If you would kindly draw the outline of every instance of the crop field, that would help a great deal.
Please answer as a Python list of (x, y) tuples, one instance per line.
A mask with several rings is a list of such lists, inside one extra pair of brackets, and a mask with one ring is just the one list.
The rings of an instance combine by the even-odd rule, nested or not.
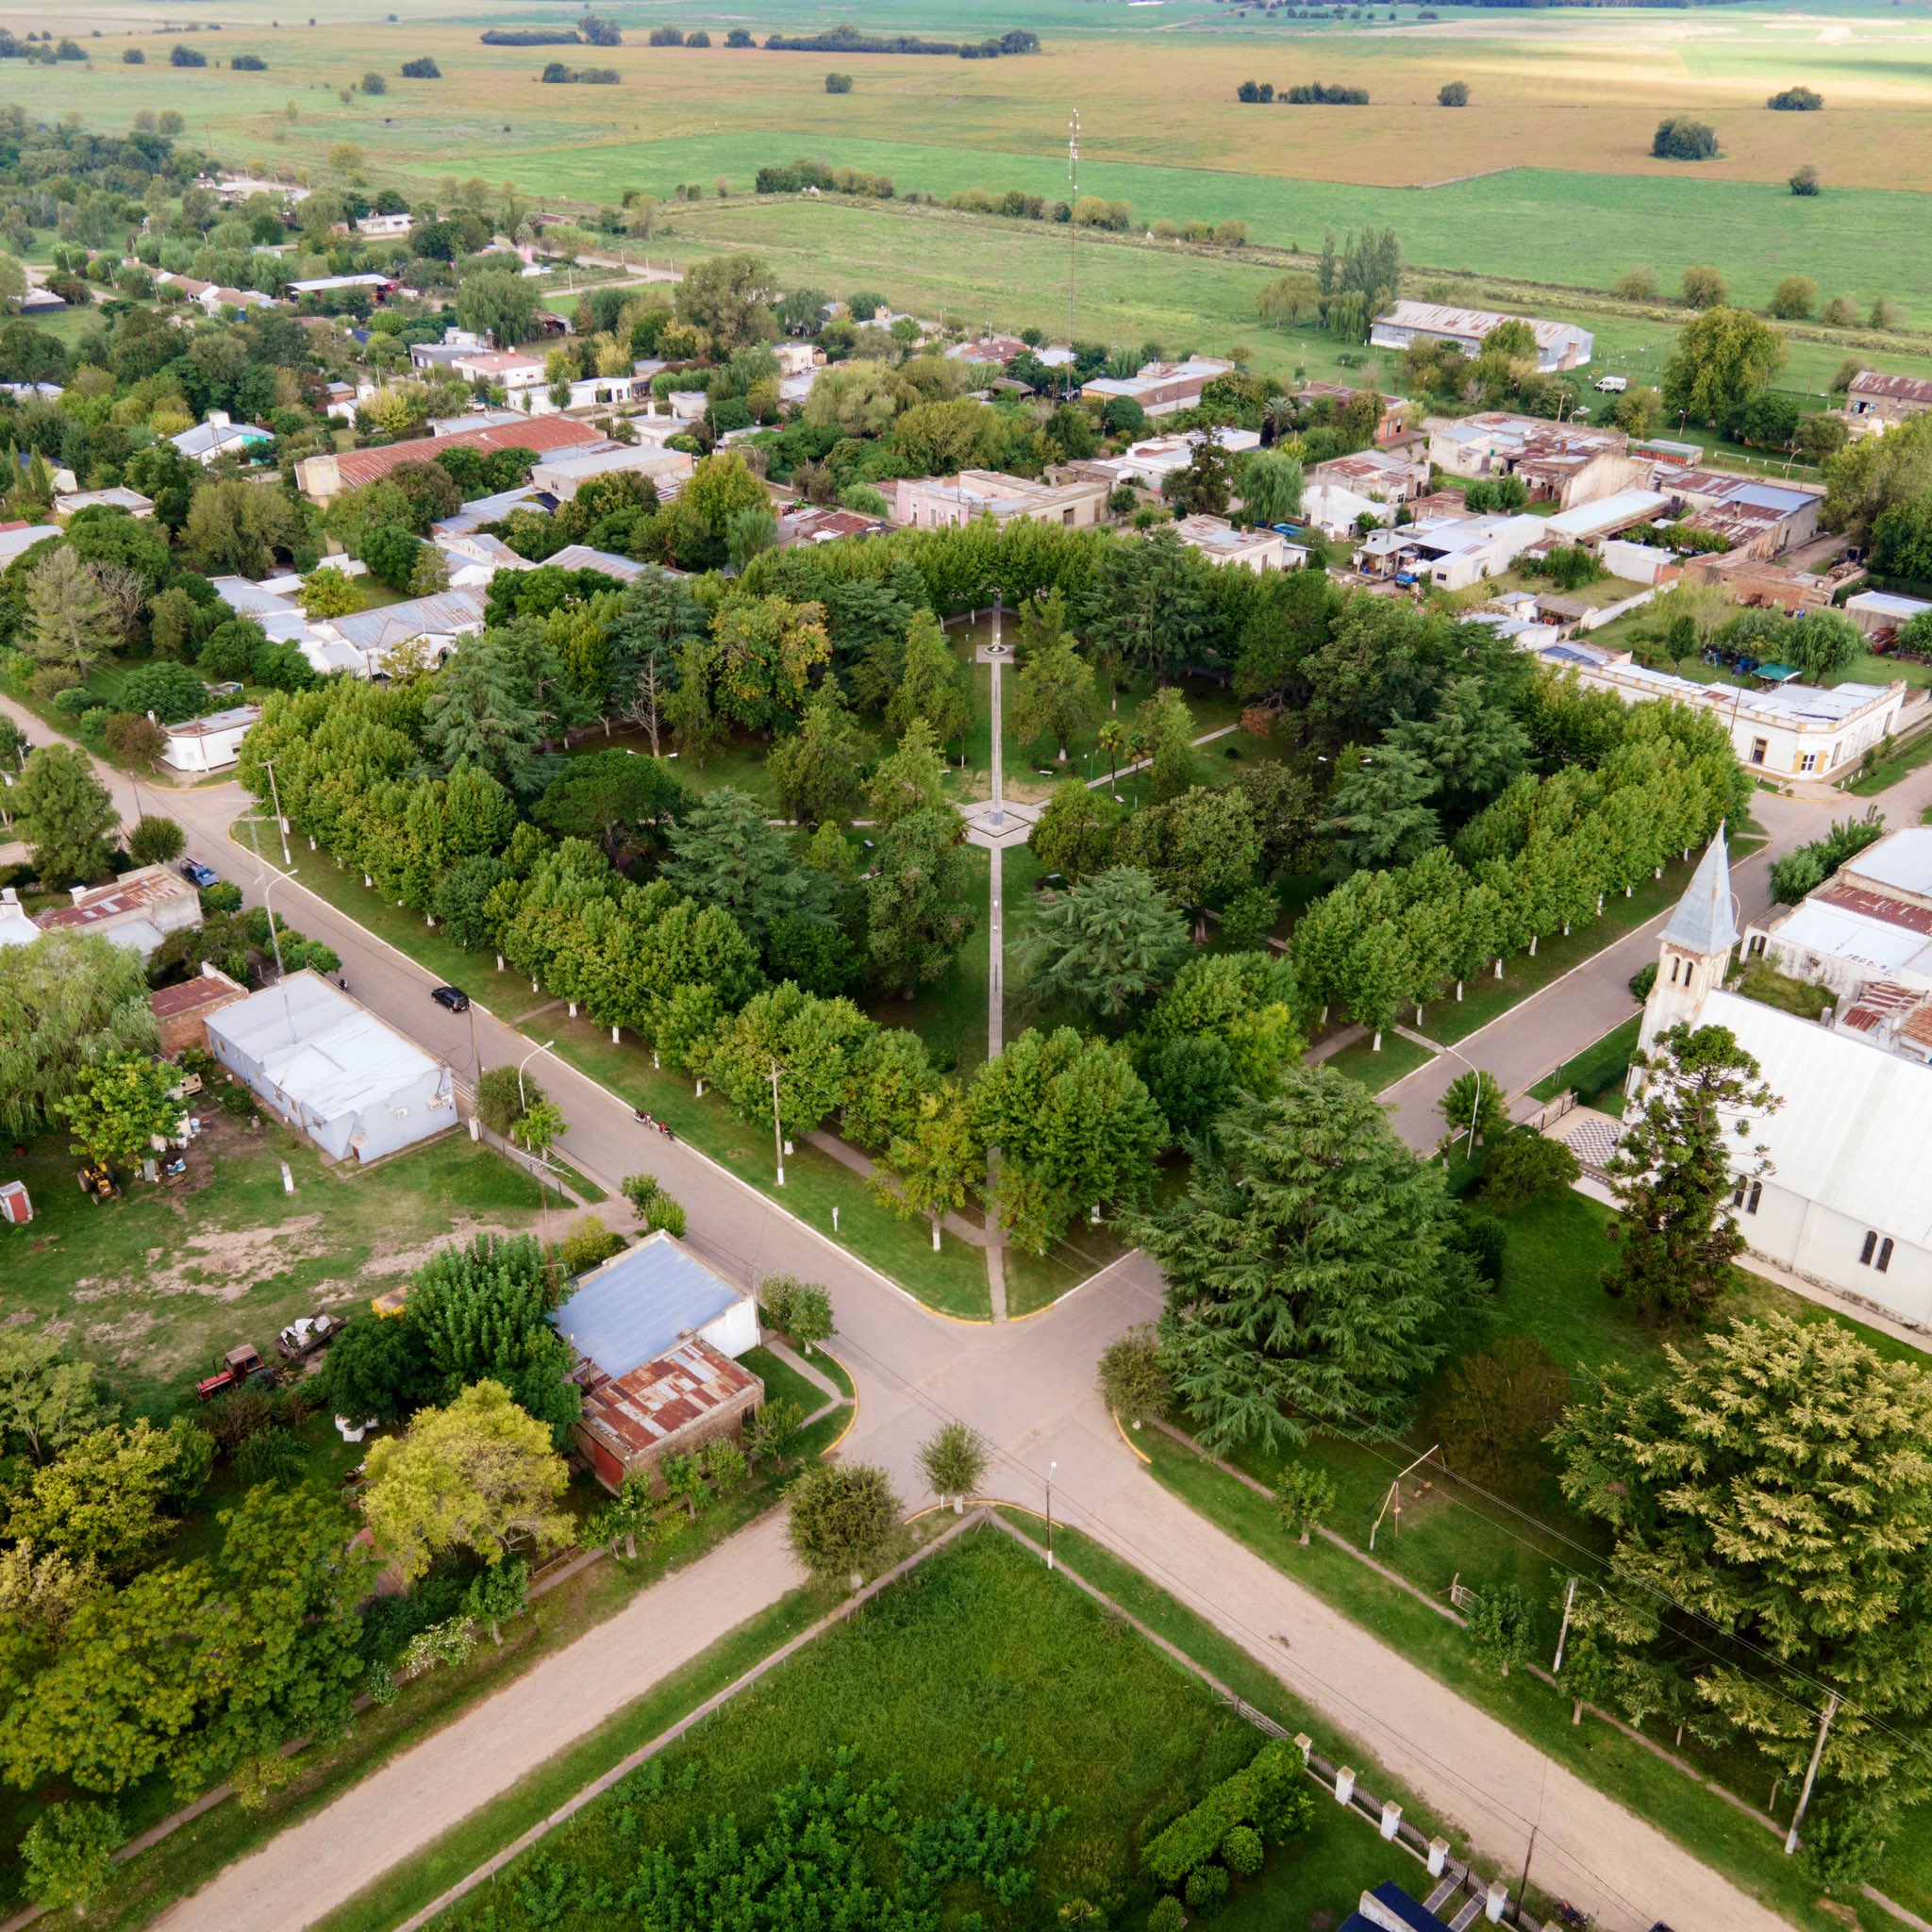
[[(831, 23), (760, 0), (712, 16), (696, 5), (612, 0), (627, 43), (595, 54), (623, 75), (617, 87), (540, 87), (545, 49), (481, 46), (484, 26), (562, 20), (525, 7), (387, 18), (373, 0), (329, 0), (331, 18), (276, 25), (266, 0), (241, 0), (193, 43), (213, 62), (248, 51), (268, 60), (266, 73), (167, 69), (158, 10), (95, 4), (12, 23), (81, 35), (92, 61), (19, 71), (15, 89), (38, 113), (120, 126), (140, 108), (174, 107), (225, 160), (318, 169), (343, 140), (361, 147), (371, 177), (426, 188), (441, 175), (483, 173), (541, 197), (609, 202), (630, 188), (664, 194), (679, 182), (745, 191), (758, 164), (804, 154), (891, 175), (899, 187), (942, 194), (967, 185), (1063, 195), (1069, 112), (1082, 116), (1081, 191), (1129, 201), (1141, 218), (1242, 219), (1257, 242), (1315, 246), (1324, 225), (1393, 225), (1412, 263), (1596, 288), (1641, 262), (1671, 285), (1687, 264), (1714, 261), (1742, 297), (1760, 302), (1779, 275), (1802, 270), (1830, 293), (1894, 297), (1921, 325), (1932, 325), (1932, 239), (1913, 195), (1932, 185), (1932, 25), (1921, 10), (1831, 3), (1799, 16), (1757, 7), (1519, 12), (1439, 7), (1428, 23), (1404, 5), (1360, 24), (1289, 22), (1224, 0), (1052, 0), (1039, 8), (889, 0), (864, 25), (951, 38), (1024, 25), (1042, 34), (1041, 54), (989, 60), (724, 49), (729, 25), (800, 31)], [(1239, 106), (1233, 92), (1248, 76), (1286, 84), (1315, 78), (1367, 87), (1369, 108)], [(1648, 137), (1660, 112), (1691, 112), (1718, 127), (1721, 158), (1693, 167), (1651, 160)], [(1800, 79), (1825, 94), (1824, 113), (1774, 114), (1765, 95)], [(648, 28), (664, 23), (712, 33), (710, 49), (648, 47)], [(1782, 183), (1801, 160), (1824, 170), (1826, 192), (1799, 200)], [(441, 81), (401, 80), (402, 60), (427, 52), (441, 65)], [(337, 97), (370, 67), (388, 76), (387, 95)], [(1470, 84), (1470, 107), (1440, 108), (1435, 91), (1451, 78)], [(834, 63), (857, 71), (851, 94), (827, 95), (823, 75)], [(148, 63), (124, 66), (123, 48), (139, 44)]]

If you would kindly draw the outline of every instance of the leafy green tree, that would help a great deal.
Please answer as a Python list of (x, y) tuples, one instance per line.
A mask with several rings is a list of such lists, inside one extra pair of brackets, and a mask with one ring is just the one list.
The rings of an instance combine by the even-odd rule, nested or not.
[(369, 1420), (393, 1424), (428, 1398), (434, 1375), (423, 1343), (422, 1330), (406, 1319), (384, 1318), (366, 1311), (350, 1318), (331, 1341), (322, 1374), (320, 1392), (336, 1412), (356, 1424)]
[(1412, 1415), (1420, 1381), (1441, 1361), (1477, 1289), (1455, 1236), (1454, 1214), (1438, 1170), (1416, 1163), (1369, 1093), (1324, 1067), (1289, 1069), (1274, 1098), (1243, 1098), (1222, 1116), (1199, 1159), (1186, 1196), (1165, 1210), (1130, 1219), (1128, 1232), (1162, 1266), (1169, 1286), (1161, 1334), (1178, 1392), (1193, 1412), (1208, 1445), (1303, 1443), (1316, 1431), (1352, 1437), (1400, 1430)]
[(1313, 1531), (1332, 1513), (1339, 1496), (1334, 1480), (1326, 1472), (1307, 1463), (1297, 1461), (1284, 1464), (1277, 1477), (1274, 1496), (1276, 1511), (1285, 1525), (1295, 1533), (1300, 1545), (1307, 1546)]
[(846, 1087), (852, 1056), (872, 1024), (848, 999), (814, 996), (789, 980), (754, 995), (718, 1034), (704, 1059), (705, 1072), (741, 1118), (769, 1126), (773, 1122), (772, 1069), (777, 1069), (777, 1105), (785, 1130), (799, 1136), (813, 1131), (839, 1108)]
[(932, 727), (924, 714), (915, 714), (909, 721), (895, 751), (879, 764), (867, 787), (867, 800), (874, 822), (889, 828), (917, 813), (947, 810), (943, 783), (944, 772)]
[(414, 1272), (402, 1323), (440, 1384), (441, 1398), (450, 1400), (467, 1385), (487, 1379), (504, 1386), (524, 1411), (550, 1424), (560, 1443), (579, 1412), (579, 1391), (570, 1377), (575, 1357), (568, 1342), (547, 1322), (553, 1288), (550, 1269), (534, 1237), (482, 1234), (463, 1245), (445, 1246)]
[(72, 1907), (77, 1915), (84, 1915), (89, 1902), (105, 1883), (112, 1867), (112, 1855), (125, 1836), (115, 1808), (83, 1801), (51, 1803), (36, 1817), (21, 1842), (20, 1855), (28, 1894), (43, 1910), (56, 1911)]
[(1481, 1481), (1492, 1481), (1520, 1469), (1559, 1420), (1569, 1395), (1569, 1379), (1533, 1338), (1511, 1334), (1491, 1349), (1466, 1357), (1450, 1372), (1431, 1406), (1431, 1417), (1453, 1470)]
[(1533, 1606), (1518, 1586), (1503, 1582), (1487, 1587), (1476, 1597), (1468, 1613), (1468, 1631), (1473, 1645), (1484, 1661), (1507, 1678), (1512, 1664), (1529, 1663), (1535, 1653), (1536, 1634)]
[(0, 1131), (19, 1140), (42, 1129), (55, 1118), (51, 1108), (75, 1090), (81, 1069), (111, 1055), (154, 1050), (158, 1044), (143, 963), (136, 953), (99, 936), (55, 930), (28, 946), (0, 948)]
[(493, 270), (466, 276), (458, 286), (454, 315), (459, 327), (489, 335), (499, 347), (511, 347), (528, 339), (535, 330), (538, 301), (536, 287), (514, 272)]
[(466, 1589), (462, 1602), (463, 1612), (487, 1627), (494, 1646), (501, 1647), (501, 1624), (522, 1613), (528, 1604), (529, 1566), (525, 1557), (503, 1558), (480, 1571)]
[(1112, 796), (1069, 779), (1058, 785), (1029, 834), (1027, 844), (1044, 871), (1075, 880), (1105, 868), (1110, 863), (1118, 836), (1126, 817), (1124, 809)]
[(1820, 1761), (1824, 1791), (1850, 1789), (1874, 1797), (1920, 1760), (1915, 1735), (1932, 1703), (1923, 1661), (1928, 1608), (1916, 1554), (1932, 1542), (1932, 1472), (1924, 1450), (1932, 1411), (1932, 1379), (1915, 1363), (1884, 1360), (1845, 1325), (1774, 1317), (1733, 1324), (1690, 1356), (1667, 1347), (1665, 1374), (1641, 1383), (1616, 1365), (1567, 1409), (1554, 1436), (1566, 1498), (1613, 1535), (1607, 1589), (1578, 1593), (1576, 1623), (1617, 1658), (1624, 1709), (1681, 1683), (1691, 1707), (1752, 1740), (1782, 1777), (1802, 1776), (1817, 1738), (1822, 1692), (1842, 1696)]
[(964, 1502), (980, 1487), (990, 1457), (990, 1448), (983, 1437), (967, 1424), (956, 1420), (945, 1423), (919, 1447), (918, 1459), (922, 1473), (941, 1506), (951, 1499), (957, 1514), (962, 1512)]
[(376, 1441), (370, 1450), (363, 1515), (378, 1544), (408, 1582), (422, 1576), (436, 1555), (456, 1547), (471, 1548), (487, 1562), (498, 1561), (512, 1546), (561, 1541), (570, 1535), (571, 1522), (556, 1507), (568, 1483), (568, 1468), (551, 1445), (549, 1427), (516, 1406), (503, 1384), (488, 1380), (470, 1385), (444, 1407), (420, 1409), (403, 1436)]
[(905, 1214), (925, 1216), (930, 1222), (934, 1252), (940, 1251), (942, 1219), (964, 1207), (972, 1189), (985, 1180), (985, 1152), (963, 1098), (954, 1087), (920, 1094), (912, 1116), (893, 1137), (874, 1169), (874, 1192)]
[(886, 1471), (871, 1464), (818, 1464), (808, 1467), (788, 1490), (788, 1538), (795, 1557), (813, 1575), (826, 1581), (855, 1578), (882, 1564), (899, 1539), (901, 1506)]
[(1189, 953), (1188, 927), (1183, 914), (1143, 871), (1116, 866), (1073, 885), (1041, 910), (1021, 958), (1031, 979), (1030, 994), (1048, 1001), (1067, 999), (1107, 1022), (1118, 1024), (1138, 1007), (1152, 1000), (1166, 987)]
[(658, 1473), (671, 1497), (684, 1504), (690, 1522), (696, 1523), (708, 1504), (711, 1493), (705, 1479), (703, 1463), (697, 1456), (667, 1453), (658, 1460)]
[(861, 770), (871, 754), (869, 741), (846, 708), (836, 682), (826, 681), (808, 702), (797, 729), (776, 742), (765, 763), (787, 814), (803, 824), (847, 823), (854, 817), (859, 794)]
[(917, 1033), (903, 1028), (874, 1028), (856, 1042), (850, 1055), (841, 1105), (844, 1134), (865, 1146), (884, 1147), (917, 1120), (920, 1100), (940, 1085), (925, 1042)]
[(129, 834), (127, 843), (130, 858), (140, 866), (148, 866), (170, 863), (180, 857), (186, 846), (186, 836), (179, 824), (174, 819), (154, 815), (142, 815)]
[(1283, 450), (1256, 450), (1249, 453), (1237, 466), (1241, 516), (1248, 524), (1264, 526), (1295, 522), (1301, 514), (1304, 481), (1302, 463)]
[(8, 798), (17, 836), (25, 841), (37, 876), (49, 887), (99, 878), (108, 870), (108, 842), (120, 820), (109, 792), (95, 778), (86, 753), (58, 744), (41, 746), (31, 754)]
[(1102, 1352), (1097, 1364), (1097, 1377), (1104, 1400), (1116, 1415), (1138, 1430), (1147, 1419), (1158, 1418), (1172, 1405), (1173, 1383), (1155, 1325), (1146, 1324), (1134, 1326), (1114, 1339)]
[(1831, 685), (1866, 649), (1864, 637), (1851, 620), (1837, 610), (1820, 609), (1806, 612), (1790, 622), (1779, 638), (1784, 659), (1798, 671), (1805, 682), (1817, 685)]
[(75, 1091), (54, 1104), (54, 1109), (76, 1136), (72, 1150), (103, 1166), (128, 1165), (153, 1156), (157, 1140), (164, 1141), (180, 1129), (184, 1109), (180, 1100), (170, 1096), (181, 1080), (177, 1069), (137, 1052), (103, 1059), (77, 1070)]
[[(779, 597), (734, 598), (721, 605), (712, 622), (716, 659), (714, 698), (722, 714), (748, 730), (773, 730), (797, 717), (804, 708), (814, 673), (829, 661), (832, 650), (821, 605), (793, 603)], [(687, 484), (684, 501), (693, 486)]]
[(978, 1071), (968, 1101), (973, 1124), (983, 1143), (1003, 1150), (994, 1211), (1018, 1244), (1043, 1253), (1076, 1212), (1140, 1197), (1170, 1132), (1124, 1046), (1082, 1038), (1069, 1026), (1048, 1035), (1031, 1028)]
[(762, 941), (772, 924), (788, 916), (824, 913), (829, 891), (822, 874), (809, 874), (793, 862), (782, 834), (769, 824), (766, 808), (741, 791), (723, 786), (699, 797), (669, 834), (671, 853), (659, 875), (674, 891), (727, 913), (755, 943)]
[(555, 1101), (544, 1099), (526, 1108), (511, 1129), (510, 1138), (539, 1160), (542, 1160), (549, 1148), (568, 1128), (568, 1124)]
[(893, 824), (879, 841), (874, 871), (866, 886), (866, 955), (868, 966), (878, 985), (910, 998), (919, 984), (943, 975), (976, 921), (972, 908), (973, 866), (965, 849), (963, 822), (950, 807), (939, 806), (918, 810)]
[(1506, 1091), (1496, 1076), (1478, 1069), (1457, 1075), (1444, 1091), (1437, 1105), (1445, 1124), (1443, 1144), (1470, 1142), (1472, 1139), (1487, 1144), (1507, 1132), (1509, 1124), (1505, 1105)]
[(675, 296), (677, 318), (710, 336), (715, 347), (725, 352), (770, 340), (775, 330), (770, 307), (777, 295), (771, 269), (760, 258), (751, 255), (708, 257), (678, 283)]
[(804, 1282), (794, 1275), (779, 1274), (768, 1276), (758, 1289), (759, 1305), (767, 1325), (790, 1337), (808, 1355), (813, 1345), (827, 1341), (834, 1331), (834, 1319), (828, 1292), (821, 1284)]
[(803, 1412), (795, 1403), (781, 1399), (765, 1403), (745, 1423), (742, 1438), (743, 1452), (752, 1466), (783, 1461), (791, 1452), (804, 1420)]
[(1252, 808), (1245, 794), (1228, 788), (1196, 786), (1177, 798), (1136, 812), (1127, 820), (1117, 846), (1120, 861), (1145, 871), (1181, 904), (1195, 910), (1195, 940), (1206, 940), (1206, 908), (1221, 903), (1252, 886), (1260, 851)]
[(1162, 680), (1194, 661), (1215, 625), (1211, 578), (1216, 568), (1184, 546), (1171, 530), (1162, 530), (1141, 541), (1123, 541), (1103, 554), (1091, 593), (1085, 631), (1094, 663), (1104, 666), (1130, 665)]
[(131, 1567), (176, 1526), (169, 1507), (190, 1501), (206, 1479), (214, 1451), (208, 1438), (184, 1422), (159, 1429), (143, 1417), (125, 1429), (104, 1425), (77, 1437), (51, 1462), (34, 1471), (26, 1488), (13, 1497), (8, 1536), (120, 1573)]
[(624, 1476), (617, 1491), (605, 1503), (591, 1522), (591, 1533), (598, 1543), (613, 1550), (621, 1541), (626, 1560), (636, 1560), (639, 1537), (650, 1538), (657, 1523), (658, 1509), (650, 1474), (633, 1470)]
[(1715, 157), (1718, 152), (1717, 135), (1710, 126), (1686, 116), (1668, 117), (1660, 122), (1654, 136), (1651, 152), (1654, 158), (1682, 160), (1702, 160)]
[(1440, 819), (1432, 804), (1440, 789), (1437, 774), (1420, 754), (1385, 746), (1348, 774), (1331, 793), (1330, 841), (1336, 865), (1344, 876), (1351, 872), (1382, 870), (1410, 864), (1440, 841)]
[(1165, 685), (1141, 705), (1137, 724), (1149, 761), (1148, 799), (1157, 806), (1185, 794), (1199, 779), (1199, 758), (1193, 744), (1195, 733), (1193, 717), (1180, 691)]
[(1727, 1204), (1738, 1180), (1760, 1177), (1771, 1165), (1762, 1148), (1748, 1142), (1749, 1122), (1782, 1104), (1762, 1082), (1757, 1063), (1726, 1028), (1678, 1024), (1659, 1036), (1648, 1050), (1631, 1056), (1637, 1079), (1622, 1141), (1605, 1170), (1623, 1213), (1606, 1228), (1620, 1253), (1618, 1269), (1603, 1281), (1612, 1296), (1630, 1294), (1646, 1312), (1660, 1320), (1698, 1319), (1713, 1306), (1728, 1283), (1730, 1264), (1747, 1244)]
[(100, 1392), (95, 1367), (90, 1360), (68, 1358), (50, 1337), (15, 1328), (0, 1331), (0, 1428), (5, 1430), (8, 1447), (22, 1443), (34, 1464), (41, 1465), (89, 1432), (115, 1422), (115, 1407)]
[(1066, 762), (1068, 743), (1091, 723), (1096, 711), (1092, 670), (1080, 657), (1070, 635), (1049, 639), (1029, 653), (1018, 674), (1011, 700), (1014, 731), (1024, 741), (1051, 741), (1056, 746), (1058, 762)]
[(958, 657), (936, 618), (928, 610), (916, 612), (906, 634), (904, 670), (885, 713), (889, 728), (903, 737), (915, 718), (924, 718), (939, 746), (964, 740), (974, 721), (974, 705), (970, 672)]
[(1681, 330), (1676, 348), (1665, 365), (1659, 387), (1667, 411), (1714, 427), (1768, 385), (1788, 356), (1783, 335), (1748, 310), (1719, 306), (1707, 308)]
[(1581, 1171), (1577, 1156), (1565, 1142), (1526, 1132), (1507, 1137), (1486, 1162), (1483, 1178), (1483, 1198), (1497, 1213), (1508, 1215), (1534, 1199), (1560, 1195), (1577, 1180)]

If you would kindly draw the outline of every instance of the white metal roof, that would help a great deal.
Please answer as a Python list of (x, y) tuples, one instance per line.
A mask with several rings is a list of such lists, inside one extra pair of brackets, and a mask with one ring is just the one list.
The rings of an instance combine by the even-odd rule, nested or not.
[(1861, 880), (1919, 895), (1932, 897), (1932, 826), (1913, 826), (1895, 830), (1842, 864), (1839, 876), (1847, 882)]
[(1669, 508), (1671, 498), (1656, 491), (1629, 488), (1547, 518), (1549, 531), (1574, 542), (1622, 528)]
[(1798, 948), (1821, 958), (1838, 958), (1872, 970), (1872, 976), (1892, 978), (1907, 975), (1932, 977), (1932, 939), (1907, 925), (1896, 924), (1839, 902), (1809, 897), (1775, 925), (1773, 935), (1779, 945)]
[(1699, 1024), (1726, 1026), (1761, 1067), (1764, 1084), (1786, 1103), (1774, 1115), (1751, 1118), (1740, 1150), (1765, 1143), (1781, 1185), (1867, 1225), (1921, 1246), (1932, 1243), (1932, 1190), (1924, 1185), (1925, 1149), (1932, 1144), (1932, 1068), (1888, 1052), (1852, 1032), (1829, 1029), (1739, 995), (1718, 990), (1706, 997)]
[(325, 1122), (379, 1106), (400, 1089), (437, 1070), (438, 1062), (328, 981), (310, 971), (301, 971), (208, 1017), (207, 1024), (259, 1067), (275, 1087)]

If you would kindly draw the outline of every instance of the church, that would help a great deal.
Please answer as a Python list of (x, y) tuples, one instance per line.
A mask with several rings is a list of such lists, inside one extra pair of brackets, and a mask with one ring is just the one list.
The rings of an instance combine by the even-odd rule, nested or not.
[[(1725, 989), (1725, 980), (1740, 939), (1725, 836), (1721, 828), (1662, 932), (1657, 974), (1641, 1016), (1641, 1047), (1677, 1024), (1724, 1026), (1758, 1064), (1764, 1084), (1783, 1104), (1772, 1114), (1744, 1116), (1738, 1146), (1767, 1149), (1772, 1165), (1759, 1178), (1741, 1180), (1732, 1206), (1751, 1252), (1819, 1286), (1932, 1333), (1932, 1067), (1895, 1024), (1901, 989), (1871, 973), (1840, 992), (1841, 1012), (1817, 1024)], [(1898, 832), (1863, 854), (1866, 871), (1882, 871), (1885, 848), (1915, 835)], [(1757, 927), (1751, 928), (1754, 956), (1765, 950)], [(1927, 995), (1914, 993), (1907, 1010), (1918, 1010)]]

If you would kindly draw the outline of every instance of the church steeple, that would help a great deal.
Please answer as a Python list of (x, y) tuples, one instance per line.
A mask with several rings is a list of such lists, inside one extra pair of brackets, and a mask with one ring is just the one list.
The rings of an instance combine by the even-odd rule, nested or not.
[(1695, 1024), (1707, 993), (1723, 985), (1731, 951), (1740, 938), (1736, 921), (1736, 903), (1731, 886), (1725, 828), (1722, 824), (1706, 850), (1688, 887), (1662, 931), (1657, 978), (1645, 1005), (1639, 1045), (1646, 1050), (1657, 1034), (1678, 1024)]

